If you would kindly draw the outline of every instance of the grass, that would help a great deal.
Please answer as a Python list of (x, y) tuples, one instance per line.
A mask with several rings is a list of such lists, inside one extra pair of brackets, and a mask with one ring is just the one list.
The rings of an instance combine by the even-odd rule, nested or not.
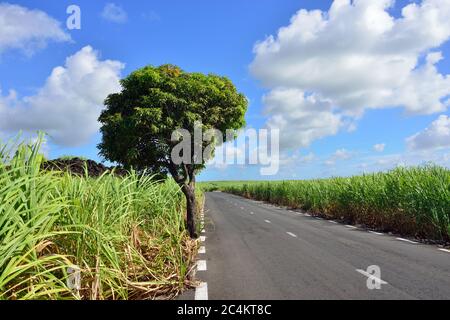
[(248, 182), (216, 182), (204, 183), (200, 186), (206, 191), (221, 190), (251, 198), (289, 207), (302, 209), (329, 218), (338, 219), (347, 223), (362, 224), (375, 229), (423, 238), (450, 241), (450, 169), (429, 165), (428, 166), (405, 168), (397, 168), (389, 172), (370, 174), (345, 178), (336, 178), (304, 181)]
[[(43, 158), (39, 153), (40, 140), (33, 145), (21, 144), (13, 154), (11, 144), (0, 146), (0, 299), (148, 299), (173, 297), (191, 284), (190, 275), (197, 243), (190, 240), (185, 230), (183, 217), (184, 205), (182, 193), (173, 181), (156, 182), (149, 177), (133, 173), (122, 179), (107, 173), (99, 178), (79, 177), (60, 172), (44, 172), (39, 169)], [(69, 288), (67, 282), (71, 277), (68, 273), (71, 267), (81, 269), (81, 284), (79, 288)]]

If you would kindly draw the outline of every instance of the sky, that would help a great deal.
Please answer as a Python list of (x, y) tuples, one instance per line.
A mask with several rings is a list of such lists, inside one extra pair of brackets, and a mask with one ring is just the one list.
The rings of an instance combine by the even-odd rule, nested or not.
[[(250, 102), (246, 116), (247, 128), (280, 128), (280, 156), (277, 175), (261, 176), (261, 166), (240, 164), (210, 165), (200, 174), (199, 180), (251, 180), (306, 179), (353, 175), (369, 172), (389, 170), (398, 166), (422, 165), (430, 162), (450, 168), (450, 0), (399, 1), (379, 0), (292, 1), (288, 0), (168, 1), (80, 1), (42, 0), (0, 2), (0, 136), (4, 139), (21, 131), (25, 137), (32, 136), (38, 129), (47, 132), (48, 136), (44, 150), (50, 159), (65, 155), (78, 155), (101, 161), (96, 146), (100, 141), (98, 118), (106, 95), (120, 91), (119, 80), (135, 70), (146, 65), (175, 64), (187, 71), (219, 74), (229, 77)], [(73, 11), (67, 12), (69, 5), (77, 5), (81, 12), (80, 29), (68, 28), (67, 21)], [(238, 153), (245, 153), (245, 144), (236, 143), (234, 147)]]

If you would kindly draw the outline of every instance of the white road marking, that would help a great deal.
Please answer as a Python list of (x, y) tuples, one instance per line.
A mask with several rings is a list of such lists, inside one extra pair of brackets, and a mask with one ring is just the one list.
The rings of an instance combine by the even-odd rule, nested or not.
[(208, 300), (208, 290), (207, 283), (205, 282), (201, 282), (197, 288), (196, 286), (195, 295), (195, 300)]
[(437, 250), (439, 250), (445, 252), (450, 253), (450, 250), (441, 248)]
[(369, 230), (368, 232), (373, 234), (380, 235), (385, 235), (383, 233), (372, 231)]
[(418, 244), (418, 242), (412, 241), (407, 239), (401, 238), (395, 238), (398, 240), (406, 242), (413, 244)]
[(205, 229), (204, 229), (200, 232), (205, 233)]
[(356, 269), (356, 271), (371, 279), (372, 279), (380, 283), (381, 284), (388, 284), (388, 283), (380, 278), (377, 277), (369, 273), (364, 270), (358, 269)]
[(200, 260), (198, 261), (197, 262), (197, 271), (206, 271), (207, 269), (207, 267), (206, 260)]
[(200, 240), (201, 242), (205, 242), (206, 238), (206, 236), (200, 236)]
[(358, 229), (356, 228), (358, 227), (350, 225), (346, 225), (346, 227), (354, 229)]
[(255, 212), (250, 212), (251, 215), (255, 214), (253, 213)]
[(206, 252), (206, 250), (204, 246), (201, 246), (199, 249), (198, 253), (203, 254), (207, 253)]
[(297, 235), (294, 234), (290, 232), (287, 232), (287, 234), (295, 238), (297, 238)]
[(239, 208), (242, 210), (244, 210), (244, 208), (242, 207)]
[(331, 223), (338, 224), (338, 222), (331, 220), (327, 220)]
[(266, 220), (265, 221), (265, 222), (270, 224), (271, 222), (272, 221)]
[(312, 215), (305, 213), (304, 215), (308, 217), (310, 217)]

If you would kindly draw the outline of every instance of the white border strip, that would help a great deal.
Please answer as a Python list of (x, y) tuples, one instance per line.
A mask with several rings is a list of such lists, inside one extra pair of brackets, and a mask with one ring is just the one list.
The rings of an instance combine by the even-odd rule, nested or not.
[(406, 242), (413, 244), (418, 244), (418, 242), (412, 241), (407, 239), (401, 238), (395, 238), (398, 240)]
[(206, 260), (198, 260), (197, 263), (197, 271), (206, 271), (207, 269), (207, 265)]
[(196, 287), (195, 294), (195, 300), (208, 300), (208, 287), (206, 282), (202, 282)]

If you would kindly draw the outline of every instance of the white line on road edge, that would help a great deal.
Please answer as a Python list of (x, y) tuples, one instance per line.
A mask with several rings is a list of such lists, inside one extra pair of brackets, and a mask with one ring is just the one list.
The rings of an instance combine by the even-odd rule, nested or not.
[(201, 246), (199, 249), (198, 253), (201, 254), (205, 254), (206, 252), (206, 250), (204, 246)]
[(358, 229), (356, 228), (358, 227), (350, 225), (346, 225), (346, 227), (354, 229)]
[(290, 232), (286, 232), (287, 234), (295, 238), (297, 238), (297, 235), (294, 234)]
[(205, 229), (204, 229), (200, 232), (205, 233)]
[(383, 233), (372, 231), (369, 230), (368, 232), (373, 234), (380, 235), (385, 235)]
[(439, 250), (445, 252), (450, 253), (450, 250), (441, 248), (437, 250)]
[(395, 238), (398, 240), (414, 244), (418, 244), (418, 242), (412, 241), (407, 239), (401, 238)]
[(195, 295), (195, 300), (208, 300), (208, 289), (207, 284), (206, 282), (202, 282), (197, 288), (196, 286)]
[(270, 224), (271, 222), (272, 221), (266, 220), (265, 221), (265, 222)]
[(331, 223), (338, 224), (338, 222), (331, 220), (327, 220)]
[(200, 236), (200, 240), (201, 242), (205, 242), (206, 238), (206, 236)]
[(197, 271), (206, 271), (207, 269), (207, 267), (206, 260), (200, 260), (198, 261), (197, 262)]
[(305, 213), (304, 215), (308, 217), (310, 217), (312, 215)]
[(380, 278), (377, 277), (369, 273), (364, 270), (358, 269), (356, 269), (356, 271), (371, 279), (376, 281), (377, 282), (381, 284), (388, 284), (388, 283)]

